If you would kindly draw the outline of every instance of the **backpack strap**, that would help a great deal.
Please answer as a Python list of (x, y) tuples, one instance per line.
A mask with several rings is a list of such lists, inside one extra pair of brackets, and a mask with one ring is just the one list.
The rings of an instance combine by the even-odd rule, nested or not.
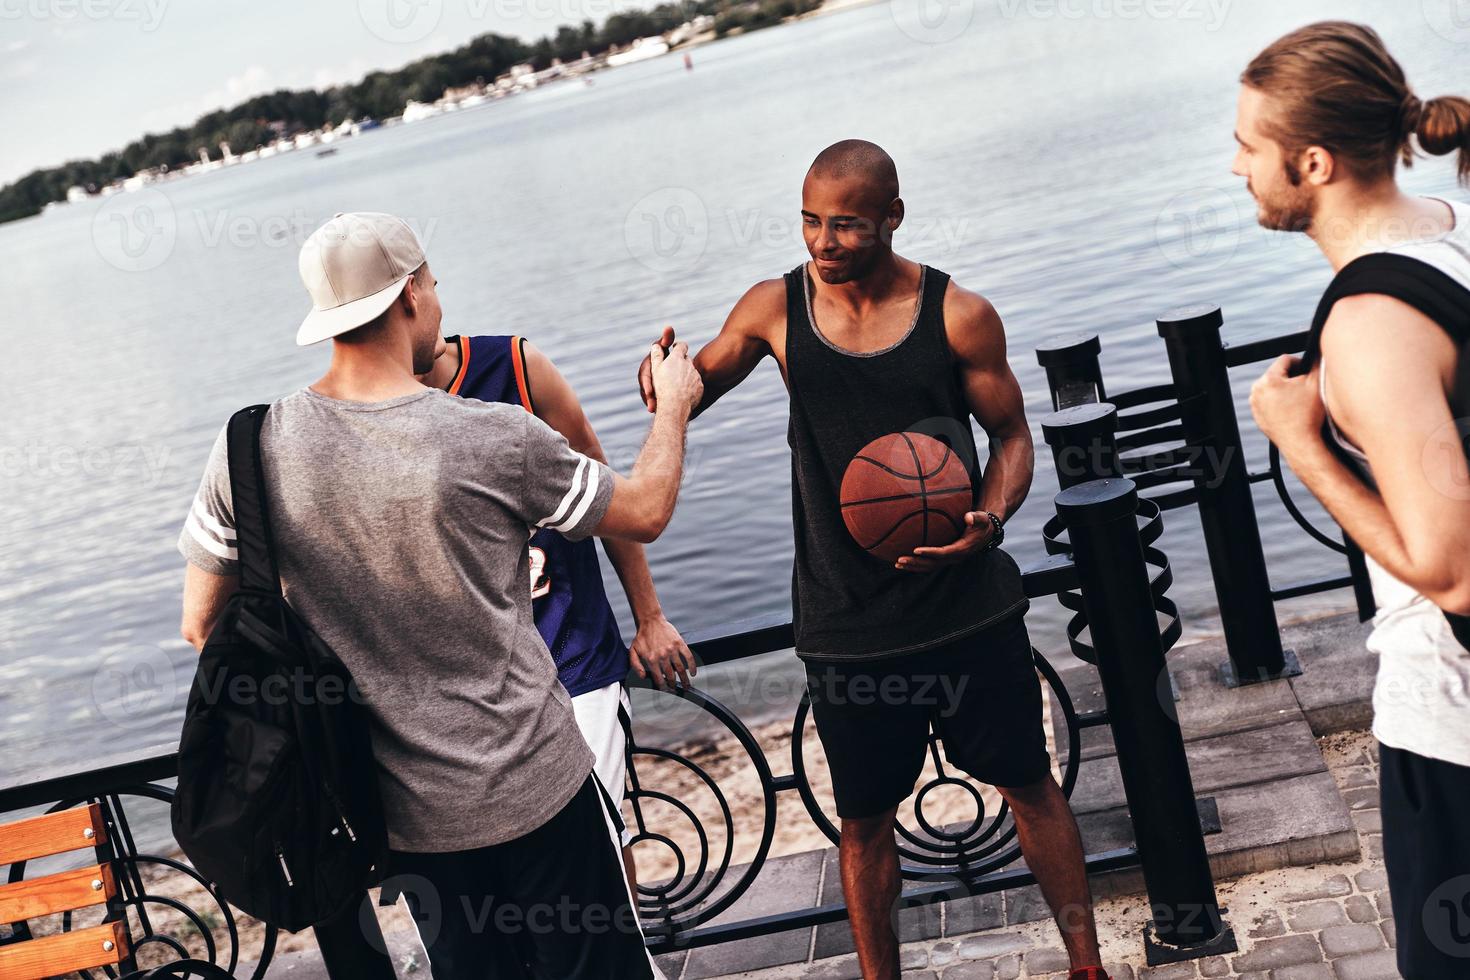
[(1308, 341), (1298, 373), (1307, 374), (1321, 356), (1321, 335), (1331, 311), (1338, 300), (1352, 295), (1382, 294), (1403, 302), (1419, 311), (1445, 329), (1457, 345), (1463, 347), (1470, 341), (1470, 290), (1445, 272), (1421, 260), (1393, 253), (1373, 253), (1355, 259), (1339, 271), (1320, 300), (1310, 329)]
[(229, 469), (240, 566), (241, 588), (281, 596), (278, 566), (274, 549), (266, 498), (260, 446), (260, 434), (269, 406), (262, 404), (247, 407), (236, 412), (229, 421), (227, 439)]

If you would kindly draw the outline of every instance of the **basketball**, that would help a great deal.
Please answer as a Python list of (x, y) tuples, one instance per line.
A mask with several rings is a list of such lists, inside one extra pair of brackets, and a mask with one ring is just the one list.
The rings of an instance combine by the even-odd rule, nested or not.
[(841, 510), (846, 527), (858, 545), (873, 556), (890, 563), (920, 547), (941, 547), (955, 542), (965, 530), (964, 515), (972, 509), (973, 491), (970, 476), (961, 459), (947, 445), (932, 437), (918, 433), (902, 432), (882, 436), (861, 449), (847, 466), (840, 488)]

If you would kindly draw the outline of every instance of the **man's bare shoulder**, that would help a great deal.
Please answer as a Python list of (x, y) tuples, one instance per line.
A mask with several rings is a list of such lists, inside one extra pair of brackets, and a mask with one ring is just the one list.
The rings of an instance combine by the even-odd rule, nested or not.
[(773, 329), (784, 326), (786, 315), (786, 287), (784, 278), (762, 280), (749, 288), (736, 303), (727, 319), (726, 327), (750, 336), (770, 339)]
[(1005, 348), (1004, 330), (1000, 316), (991, 302), (983, 295), (959, 285), (950, 279), (944, 298), (943, 308), (946, 333), (952, 350), (961, 358), (982, 357), (998, 349), (1003, 358)]

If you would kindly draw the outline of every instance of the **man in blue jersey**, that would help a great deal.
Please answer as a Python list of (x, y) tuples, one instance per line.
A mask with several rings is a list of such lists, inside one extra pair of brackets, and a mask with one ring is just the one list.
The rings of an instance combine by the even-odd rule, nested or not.
[[(664, 616), (642, 546), (638, 542), (604, 539), (604, 547), (625, 591), (638, 628), (631, 647), (625, 645), (604, 588), (594, 542), (590, 537), (573, 543), (554, 530), (542, 529), (533, 534), (530, 545), (533, 609), (537, 627), (554, 658), (562, 685), (567, 689), (580, 730), (596, 757), (594, 771), (616, 801), (621, 799), (625, 778), (625, 734), (619, 714), (630, 710), (623, 682), (629, 669), (659, 685), (687, 684), (696, 671), (693, 655), (679, 633)], [(422, 383), (468, 398), (522, 406), (563, 435), (574, 450), (605, 463), (602, 447), (573, 389), (546, 355), (520, 336), (450, 336), (430, 373), (421, 376)], [(631, 888), (637, 890), (628, 830), (623, 831), (624, 862)]]

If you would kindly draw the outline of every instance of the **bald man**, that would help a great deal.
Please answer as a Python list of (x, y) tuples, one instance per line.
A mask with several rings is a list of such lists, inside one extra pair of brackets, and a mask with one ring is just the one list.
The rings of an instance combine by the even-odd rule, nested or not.
[[(841, 880), (862, 973), (869, 980), (899, 977), (898, 945), (892, 914), (901, 886), (894, 825), (897, 808), (912, 792), (922, 769), (932, 725), (951, 765), (999, 789), (1014, 815), (1021, 848), (1060, 926), (1076, 980), (1103, 980), (1080, 836), (1066, 800), (1052, 776), (1042, 723), (1042, 697), (1023, 617), (1028, 605), (1016, 563), (999, 547), (1005, 521), (1023, 502), (1032, 480), (1033, 446), (1017, 381), (1008, 366), (1002, 321), (986, 298), (953, 284), (945, 273), (895, 254), (891, 239), (905, 217), (896, 168), (888, 154), (872, 143), (846, 139), (818, 155), (803, 182), (801, 216), (810, 259), (783, 277), (756, 283), (736, 304), (720, 332), (694, 359), (705, 385), (697, 416), (749, 375), (765, 355), (776, 359), (789, 390), (795, 553), (793, 602), (797, 654), (805, 663), (814, 719), (828, 760), (841, 828)], [(949, 546), (919, 549), (891, 564), (864, 551), (849, 535), (841, 515), (839, 487), (848, 463), (869, 441), (896, 432), (919, 432), (944, 441), (968, 468), (977, 489), (962, 537)], [(990, 439), (990, 455), (982, 473), (970, 422), (972, 415)], [(644, 361), (639, 386), (650, 412), (656, 407), (649, 362)], [(673, 344), (673, 330), (665, 329), (661, 344)]]

